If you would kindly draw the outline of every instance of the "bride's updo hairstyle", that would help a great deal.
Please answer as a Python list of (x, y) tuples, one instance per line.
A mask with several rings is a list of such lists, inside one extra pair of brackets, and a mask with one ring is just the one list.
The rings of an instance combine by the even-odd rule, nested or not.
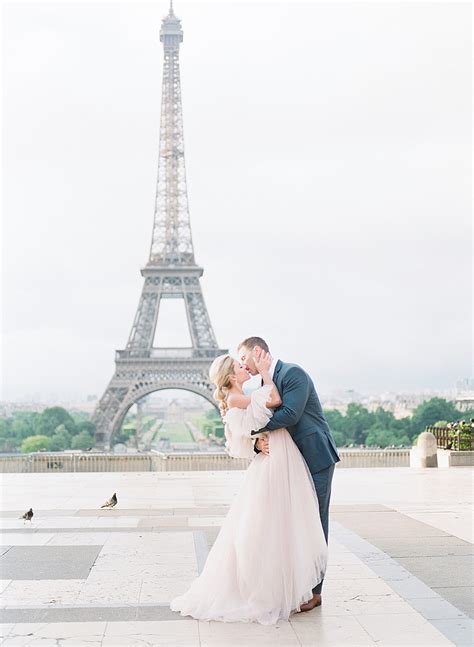
[(226, 399), (232, 384), (229, 377), (234, 374), (234, 360), (230, 355), (226, 354), (218, 357), (214, 360), (209, 370), (209, 376), (212, 383), (217, 387), (214, 393), (214, 399), (218, 401), (221, 416), (225, 415), (228, 409)]

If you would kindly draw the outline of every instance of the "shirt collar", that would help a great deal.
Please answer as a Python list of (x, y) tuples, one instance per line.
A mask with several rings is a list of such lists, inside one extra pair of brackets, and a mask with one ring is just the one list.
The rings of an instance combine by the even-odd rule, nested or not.
[(278, 360), (277, 358), (274, 358), (270, 367), (269, 372), (270, 378), (273, 380), (276, 364), (277, 364)]

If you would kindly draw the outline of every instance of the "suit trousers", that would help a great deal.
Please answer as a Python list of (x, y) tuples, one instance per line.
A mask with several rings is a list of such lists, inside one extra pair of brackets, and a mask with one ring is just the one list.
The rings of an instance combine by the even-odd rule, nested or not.
[[(329, 520), (329, 510), (331, 491), (332, 480), (335, 468), (335, 464), (333, 464), (325, 469), (312, 474), (312, 476), (318, 498), (321, 523), (326, 541), (328, 544)], [(323, 584), (323, 580), (313, 589), (313, 593), (321, 593)]]

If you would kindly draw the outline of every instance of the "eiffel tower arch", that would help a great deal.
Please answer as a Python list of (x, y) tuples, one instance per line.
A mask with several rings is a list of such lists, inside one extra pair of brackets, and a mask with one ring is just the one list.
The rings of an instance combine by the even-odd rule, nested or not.
[[(228, 351), (218, 347), (202, 292), (200, 279), (204, 271), (195, 261), (189, 215), (185, 166), (179, 59), (179, 46), (183, 39), (181, 23), (175, 16), (171, 2), (168, 15), (163, 19), (160, 34), (164, 49), (158, 175), (151, 247), (147, 264), (141, 271), (144, 282), (137, 310), (125, 350), (116, 350), (115, 372), (93, 414), (93, 420), (96, 425), (96, 447), (109, 448), (113, 435), (118, 431), (129, 408), (147, 394), (164, 389), (184, 389), (200, 395), (216, 406), (212, 396), (214, 388), (209, 381), (208, 370), (213, 358)], [(155, 334), (162, 299), (183, 299), (191, 343), (189, 347), (170, 348), (154, 346)]]

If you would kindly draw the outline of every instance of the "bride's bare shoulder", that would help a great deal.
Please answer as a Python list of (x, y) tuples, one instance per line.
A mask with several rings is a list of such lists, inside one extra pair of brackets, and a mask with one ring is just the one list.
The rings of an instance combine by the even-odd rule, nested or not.
[(246, 409), (250, 402), (250, 397), (242, 394), (230, 393), (227, 398), (227, 404), (229, 408), (237, 408)]

